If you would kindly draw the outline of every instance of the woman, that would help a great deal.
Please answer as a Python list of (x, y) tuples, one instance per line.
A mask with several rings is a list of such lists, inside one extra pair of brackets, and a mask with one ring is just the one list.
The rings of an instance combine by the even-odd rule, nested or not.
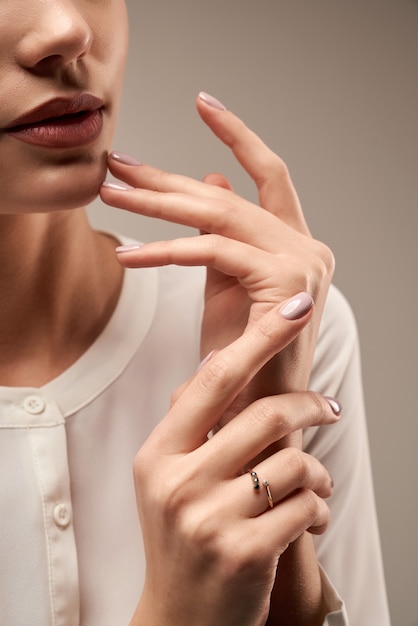
[[(229, 625), (346, 623), (345, 601), (353, 623), (388, 624), (377, 536), (353, 322), (343, 298), (331, 289), (318, 338), (318, 330), (333, 270), (333, 257), (327, 248), (310, 237), (284, 163), (217, 100), (202, 92), (197, 103), (200, 115), (218, 137), (227, 144), (258, 186), (261, 209), (235, 195), (223, 175), (210, 175), (202, 182), (162, 172), (110, 149), (117, 116), (127, 41), (127, 20), (123, 0), (101, 2), (62, 0), (4, 0), (0, 5), (0, 77), (1, 275), (3, 294), (1, 312), (1, 505), (2, 509), (1, 622), (16, 625), (178, 624)], [(140, 246), (117, 235), (92, 231), (82, 208), (100, 191), (103, 201), (128, 210), (193, 226), (206, 233), (198, 238)], [(208, 266), (201, 339), (202, 362), (195, 373), (201, 318), (201, 270), (185, 273), (172, 265)], [(325, 532), (329, 521), (328, 497), (334, 521), (315, 546), (311, 536)], [(107, 167), (121, 182), (104, 183)], [(130, 479), (134, 455), (136, 496)], [(364, 598), (364, 582), (375, 581)], [(167, 414), (167, 398), (177, 388)], [(322, 393), (306, 392), (308, 384)]]

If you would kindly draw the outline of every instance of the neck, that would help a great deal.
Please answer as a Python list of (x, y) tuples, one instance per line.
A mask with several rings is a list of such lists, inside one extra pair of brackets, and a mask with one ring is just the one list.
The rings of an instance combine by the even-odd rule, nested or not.
[(122, 270), (116, 261), (114, 253), (115, 241), (92, 230), (83, 209), (50, 214), (33, 214), (0, 216), (0, 283), (2, 296), (0, 302), (0, 384), (14, 386), (40, 386), (60, 374), (80, 357), (102, 331), (116, 306), (122, 280)]

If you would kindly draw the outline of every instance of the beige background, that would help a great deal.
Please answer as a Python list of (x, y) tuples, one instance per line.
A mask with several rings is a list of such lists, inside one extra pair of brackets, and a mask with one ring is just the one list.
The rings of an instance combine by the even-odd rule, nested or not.
[[(213, 94), (247, 121), (288, 162), (313, 233), (332, 247), (337, 259), (336, 283), (348, 295), (357, 317), (362, 343), (366, 395), (377, 498), (393, 626), (418, 626), (417, 460), (415, 446), (417, 435), (417, 320), (416, 307), (418, 176), (418, 0), (179, 0), (128, 0), (131, 22), (131, 51), (121, 123), (114, 146), (156, 166), (199, 177), (208, 171), (222, 170), (232, 178), (236, 190), (254, 198), (253, 188), (235, 164), (225, 148), (217, 145), (194, 111), (194, 97), (201, 88)], [(184, 229), (140, 219), (96, 204), (91, 217), (99, 227), (114, 228), (141, 239), (174, 237)]]

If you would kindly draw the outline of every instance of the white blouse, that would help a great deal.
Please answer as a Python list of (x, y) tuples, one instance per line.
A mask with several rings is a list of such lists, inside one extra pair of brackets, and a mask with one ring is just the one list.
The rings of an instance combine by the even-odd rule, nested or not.
[[(143, 587), (145, 565), (132, 476), (132, 465), (135, 453), (167, 410), (171, 391), (192, 374), (199, 360), (199, 340), (204, 278), (203, 269), (170, 267), (158, 269), (127, 270), (118, 306), (103, 333), (83, 356), (63, 374), (41, 388), (0, 388), (0, 623), (15, 626), (121, 626), (129, 623)], [(346, 611), (353, 626), (385, 626), (389, 624), (372, 487), (355, 324), (349, 306), (336, 289), (332, 287), (322, 323), (310, 388), (339, 399), (344, 409), (339, 423), (331, 427), (309, 429), (305, 434), (305, 449), (319, 458), (334, 477), (335, 487), (330, 503), (332, 521), (326, 535), (316, 538), (319, 558), (332, 584), (325, 585), (335, 612), (327, 617), (328, 626), (347, 625)]]

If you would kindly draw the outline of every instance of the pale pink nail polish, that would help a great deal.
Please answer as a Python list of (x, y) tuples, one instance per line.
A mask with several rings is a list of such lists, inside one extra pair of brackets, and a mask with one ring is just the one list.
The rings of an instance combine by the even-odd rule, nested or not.
[(133, 166), (137, 166), (142, 164), (142, 163), (135, 159), (135, 158), (121, 152), (117, 151), (112, 151), (109, 156), (114, 160), (123, 164)]
[(213, 350), (206, 355), (203, 359), (198, 366), (196, 370), (196, 373), (200, 371), (213, 356), (215, 354), (216, 350)]
[(210, 106), (216, 109), (225, 111), (226, 107), (217, 99), (209, 94), (205, 92), (200, 92), (199, 95), (200, 100), (201, 100)]
[(102, 183), (102, 187), (103, 187), (119, 191), (124, 191), (131, 190), (134, 188), (130, 186), (122, 183), (118, 183), (106, 181)]
[(341, 405), (335, 398), (328, 396), (324, 396), (325, 400), (327, 401), (335, 415), (338, 416), (341, 414), (342, 409)]
[(119, 254), (120, 253), (130, 252), (132, 251), (139, 250), (143, 245), (144, 244), (137, 243), (135, 244), (126, 245), (118, 246), (115, 250), (115, 252)]
[(313, 300), (309, 293), (301, 292), (295, 296), (284, 304), (284, 305), (280, 311), (280, 313), (285, 319), (293, 321), (301, 318), (312, 308), (313, 304)]

